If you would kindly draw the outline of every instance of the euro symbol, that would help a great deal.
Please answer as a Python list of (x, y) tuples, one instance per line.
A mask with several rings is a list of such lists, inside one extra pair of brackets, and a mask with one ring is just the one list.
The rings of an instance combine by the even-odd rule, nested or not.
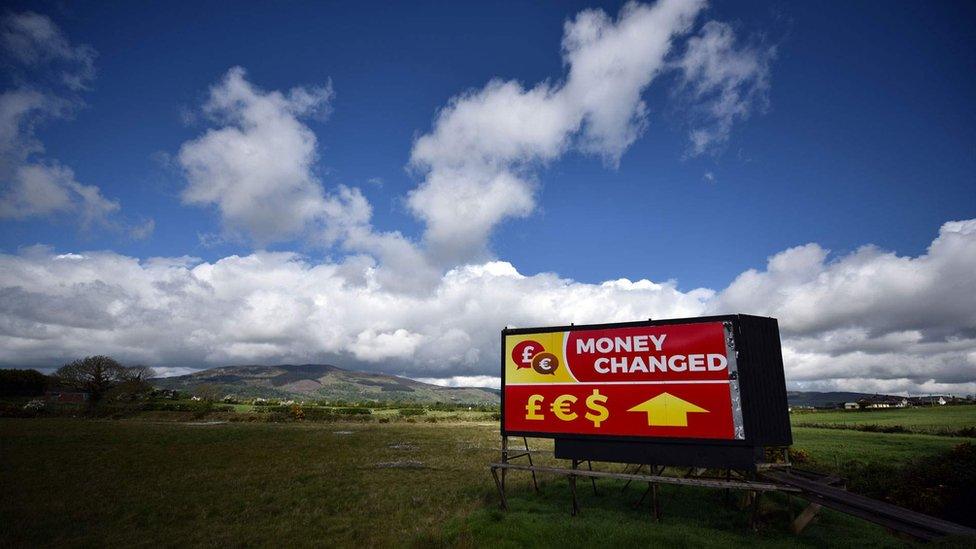
[(579, 417), (576, 413), (571, 411), (570, 406), (578, 400), (574, 395), (568, 394), (557, 396), (551, 405), (551, 410), (556, 417), (564, 421), (571, 421)]
[(592, 421), (595, 428), (599, 428), (601, 423), (606, 420), (609, 416), (608, 410), (605, 405), (607, 401), (607, 396), (600, 394), (598, 390), (593, 390), (592, 394), (586, 399), (586, 405), (589, 410), (585, 415), (585, 419)]
[(538, 373), (544, 375), (554, 375), (559, 364), (559, 360), (553, 353), (543, 352), (535, 355), (532, 361), (532, 368)]

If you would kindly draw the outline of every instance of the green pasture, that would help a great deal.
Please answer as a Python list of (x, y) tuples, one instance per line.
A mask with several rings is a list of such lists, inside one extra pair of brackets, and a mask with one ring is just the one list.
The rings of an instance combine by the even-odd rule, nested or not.
[(794, 449), (806, 450), (810, 460), (809, 464), (796, 464), (822, 470), (843, 472), (844, 467), (852, 463), (869, 465), (902, 463), (917, 457), (933, 455), (946, 451), (967, 440), (958, 437), (912, 434), (899, 434), (864, 432), (849, 430), (822, 429), (799, 427), (793, 427)]
[(837, 410), (792, 413), (791, 419), (794, 426), (853, 428), (868, 426), (901, 427), (910, 432), (937, 434), (956, 432), (966, 429), (976, 429), (976, 405), (897, 408), (874, 410), (859, 410), (855, 411)]
[[(748, 514), (725, 504), (721, 491), (663, 488), (664, 521), (652, 522), (646, 502), (641, 509), (631, 508), (641, 492), (635, 485), (623, 494), (621, 482), (598, 481), (596, 496), (581, 482), (582, 515), (570, 518), (567, 479), (560, 477), (542, 477), (542, 494), (533, 493), (527, 473), (510, 475), (510, 512), (500, 512), (487, 464), (498, 458), (497, 422), (210, 423), (43, 418), (0, 420), (0, 546), (266, 546), (527, 546), (560, 547), (627, 546), (659, 542), (680, 546), (822, 546), (897, 547), (906, 543), (870, 524), (829, 511), (798, 537), (787, 532), (788, 514), (785, 497), (766, 498), (761, 529), (754, 533), (748, 526)], [(796, 447), (809, 453), (812, 467), (840, 468), (850, 460), (887, 462), (937, 454), (960, 443), (960, 438), (796, 428)], [(532, 441), (533, 448), (552, 448), (546, 441)], [(620, 465), (598, 464), (598, 468), (617, 471)]]

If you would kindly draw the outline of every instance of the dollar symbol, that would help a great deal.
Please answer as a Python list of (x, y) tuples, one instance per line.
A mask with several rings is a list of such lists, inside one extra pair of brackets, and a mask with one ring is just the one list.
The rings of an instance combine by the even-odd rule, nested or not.
[(592, 421), (595, 428), (599, 428), (601, 423), (606, 420), (609, 416), (608, 410), (605, 405), (607, 401), (607, 396), (600, 394), (596, 388), (586, 400), (586, 405), (589, 410), (585, 415), (585, 419)]

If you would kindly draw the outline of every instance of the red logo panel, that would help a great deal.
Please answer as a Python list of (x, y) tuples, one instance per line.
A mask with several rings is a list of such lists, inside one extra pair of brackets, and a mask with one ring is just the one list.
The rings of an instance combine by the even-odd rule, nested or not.
[[(511, 348), (511, 377), (504, 386), (504, 428), (507, 432), (730, 440), (736, 438), (736, 422), (731, 391), (738, 389), (729, 382), (729, 366), (724, 327), (720, 321), (688, 324), (657, 325), (591, 330), (571, 330), (562, 334), (563, 349), (545, 349), (530, 335)], [(525, 368), (533, 368), (538, 374), (552, 374), (565, 367), (567, 374), (562, 377), (543, 375), (532, 378), (516, 373)], [(562, 352), (563, 364), (554, 353)]]

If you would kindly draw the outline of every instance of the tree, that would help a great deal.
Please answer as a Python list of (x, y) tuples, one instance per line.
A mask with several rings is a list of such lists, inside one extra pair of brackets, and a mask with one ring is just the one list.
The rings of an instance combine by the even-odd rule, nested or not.
[(142, 398), (154, 389), (148, 381), (156, 376), (154, 370), (147, 366), (141, 365), (124, 367), (123, 377), (122, 380), (115, 384), (105, 396), (115, 400), (134, 400)]
[(126, 368), (128, 373), (128, 380), (133, 381), (137, 381), (147, 383), (151, 379), (156, 378), (156, 372), (150, 367), (143, 365), (134, 365)]
[(28, 369), (0, 369), (0, 396), (35, 396), (43, 394), (48, 382), (48, 377), (36, 370)]
[(213, 402), (219, 399), (219, 388), (210, 384), (202, 384), (197, 386), (193, 392), (198, 397), (207, 402)]
[(56, 371), (55, 376), (64, 386), (89, 393), (90, 402), (94, 404), (100, 401), (107, 391), (113, 387), (125, 383), (133, 383), (148, 387), (146, 380), (153, 376), (153, 371), (146, 366), (125, 367), (110, 357), (99, 355), (73, 361), (63, 366)]

